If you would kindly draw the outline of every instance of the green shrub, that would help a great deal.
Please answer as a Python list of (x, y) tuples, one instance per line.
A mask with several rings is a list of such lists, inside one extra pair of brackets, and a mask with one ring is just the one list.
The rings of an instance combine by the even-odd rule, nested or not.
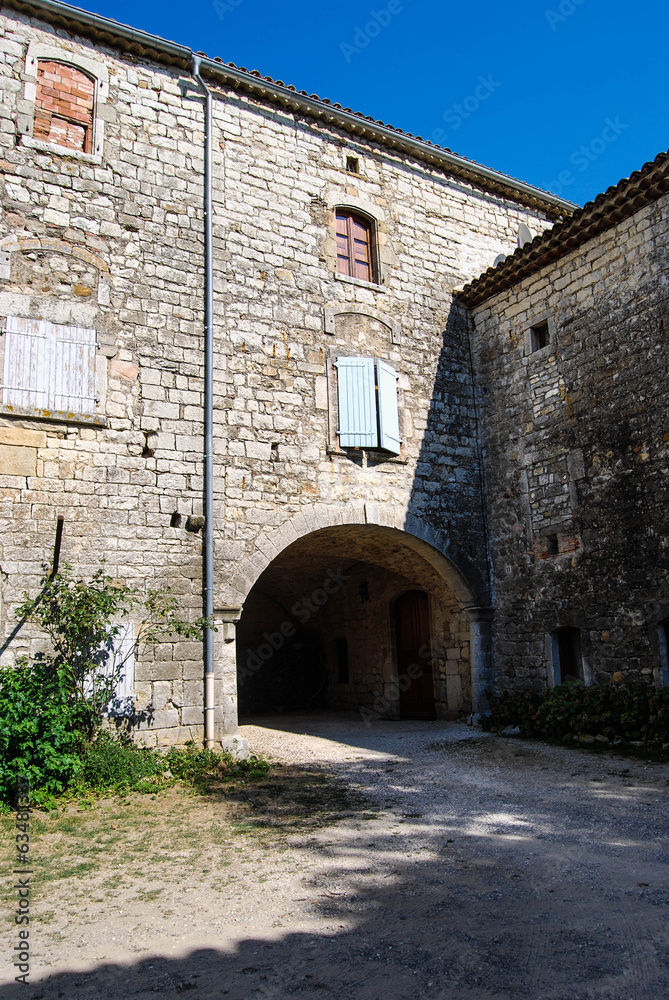
[[(114, 790), (135, 788), (166, 770), (161, 757), (101, 732), (103, 718), (124, 668), (126, 658), (168, 636), (202, 638), (203, 628), (214, 628), (206, 618), (187, 623), (180, 618), (178, 602), (165, 589), (143, 593), (126, 586), (119, 586), (99, 568), (89, 582), (75, 580), (69, 565), (59, 574), (45, 576), (38, 597), (26, 599), (16, 613), (23, 623), (31, 623), (49, 638), (52, 650), (29, 661), (24, 656), (13, 666), (0, 668), (0, 804), (13, 802), (19, 777), (29, 780), (34, 804), (48, 804), (73, 785)], [(112, 619), (131, 616), (137, 622), (133, 647), (119, 654), (116, 641), (123, 628)]]
[(7, 803), (14, 801), (19, 777), (29, 779), (35, 804), (43, 804), (65, 791), (82, 773), (81, 751), (85, 738), (86, 717), (80, 705), (69, 700), (69, 679), (65, 672), (42, 658), (29, 662), (22, 660), (15, 665), (0, 668), (0, 801)]
[(510, 726), (519, 727), (524, 730), (530, 727), (532, 719), (541, 704), (541, 696), (533, 692), (528, 692), (513, 694), (504, 691), (502, 694), (490, 696), (490, 713), (483, 717), (481, 723), (483, 728), (488, 729)]
[(669, 688), (657, 689), (644, 684), (615, 687), (594, 686), (586, 687), (575, 684), (565, 684), (549, 690), (542, 696), (532, 693), (504, 694), (491, 697), (490, 715), (483, 720), (486, 729), (505, 727), (509, 725), (518, 726), (524, 735), (560, 739), (567, 735), (604, 735), (611, 741), (619, 739), (628, 742), (643, 742), (649, 746), (669, 742)]
[(166, 757), (167, 766), (174, 777), (201, 788), (213, 781), (240, 781), (255, 780), (265, 777), (271, 768), (264, 759), (252, 756), (244, 760), (238, 760), (231, 753), (198, 748), (192, 741), (183, 748), (171, 748)]
[(141, 747), (107, 730), (102, 730), (84, 749), (82, 756), (81, 783), (88, 789), (98, 792), (123, 792), (133, 790), (143, 790), (146, 786), (153, 787), (163, 780), (163, 775), (168, 766), (164, 757), (151, 748)]
[[(31, 666), (4, 668), (0, 673), (4, 685), (0, 689), (0, 713), (6, 706), (2, 699), (2, 691), (10, 697), (10, 713), (2, 715), (0, 726), (0, 800), (3, 804), (2, 812), (14, 798), (19, 777), (29, 777), (34, 805), (51, 807), (61, 795), (112, 794), (135, 792), (151, 792), (179, 781), (203, 791), (220, 782), (250, 782), (264, 778), (271, 768), (265, 759), (254, 757), (239, 761), (231, 753), (199, 748), (192, 742), (184, 748), (171, 748), (167, 753), (135, 744), (125, 735), (106, 729), (99, 730), (92, 740), (87, 740), (77, 725), (79, 720), (68, 715), (73, 710), (62, 701), (62, 694), (42, 663), (40, 671)], [(33, 711), (37, 686), (45, 693), (42, 711), (37, 715)], [(28, 678), (34, 687), (25, 698), (16, 697), (17, 689), (25, 695)], [(20, 705), (28, 709), (19, 716), (16, 707)]]
[(182, 748), (171, 748), (166, 754), (157, 749), (138, 746), (125, 737), (104, 729), (85, 748), (82, 755), (82, 771), (77, 790), (81, 792), (92, 791), (98, 793), (108, 792), (155, 791), (158, 786), (180, 781), (204, 791), (213, 783), (224, 781), (244, 782), (266, 777), (270, 765), (262, 759), (251, 757), (246, 760), (237, 760), (231, 753), (199, 748), (192, 741)]
[[(43, 577), (41, 590), (36, 598), (26, 598), (15, 614), (24, 623), (31, 623), (49, 638), (52, 650), (45, 659), (59, 672), (68, 703), (79, 706), (79, 715), (89, 737), (95, 733), (111, 700), (128, 658), (143, 648), (153, 646), (169, 635), (193, 639), (202, 637), (204, 628), (215, 628), (208, 619), (200, 618), (191, 623), (180, 619), (178, 601), (166, 590), (149, 590), (144, 594), (126, 585), (120, 585), (100, 568), (88, 582), (74, 579), (70, 565), (60, 573)], [(133, 644), (121, 654), (114, 643), (123, 631), (123, 625), (112, 622), (116, 618), (126, 618), (130, 615), (138, 621)]]

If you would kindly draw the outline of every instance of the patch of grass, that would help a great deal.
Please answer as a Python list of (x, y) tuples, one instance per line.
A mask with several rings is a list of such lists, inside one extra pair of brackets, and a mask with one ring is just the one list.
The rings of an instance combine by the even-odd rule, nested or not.
[[(115, 795), (117, 811), (130, 805), (129, 794), (134, 793), (148, 794), (154, 802), (171, 787), (182, 785), (201, 795), (214, 794), (223, 785), (244, 786), (267, 778), (271, 769), (270, 764), (261, 757), (253, 756), (245, 760), (237, 760), (232, 754), (199, 748), (192, 742), (181, 748), (172, 748), (166, 753), (140, 745), (104, 729), (81, 748), (80, 767), (75, 781), (58, 796), (41, 792), (35, 804), (45, 812), (58, 814), (64, 803), (77, 801), (78, 811), (90, 809), (102, 797)], [(61, 831), (82, 833), (79, 826), (69, 814)], [(10, 814), (7, 806), (0, 815), (0, 821)]]
[(159, 898), (163, 891), (163, 887), (158, 889), (146, 890), (141, 890), (136, 894), (135, 899), (141, 902), (147, 902), (154, 901)]
[(92, 789), (99, 791), (125, 792), (131, 789), (143, 791), (145, 787), (152, 791), (163, 779), (167, 766), (162, 757), (154, 750), (119, 739), (109, 732), (103, 731), (86, 747), (82, 756), (82, 775), (81, 790)]
[(270, 771), (270, 764), (261, 757), (253, 756), (246, 759), (238, 760), (229, 753), (197, 748), (192, 741), (183, 748), (174, 748), (169, 751), (165, 759), (168, 768), (173, 776), (191, 785), (201, 791), (210, 792), (217, 784), (226, 783), (246, 784), (266, 778)]
[(233, 823), (232, 828), (235, 833), (239, 833), (254, 832), (260, 828), (266, 828), (268, 824), (260, 821), (252, 821)]
[[(59, 933), (62, 915), (80, 899), (112, 901), (128, 897), (151, 904), (159, 896), (169, 906), (168, 892), (192, 881), (194, 871), (216, 891), (224, 891), (224, 885), (238, 885), (245, 866), (257, 851), (290, 849), (290, 838), (336, 823), (345, 816), (358, 815), (366, 803), (333, 776), (304, 768), (277, 764), (259, 780), (230, 779), (230, 772), (215, 772), (209, 782), (210, 795), (202, 798), (194, 787), (174, 778), (157, 800), (129, 792), (122, 806), (118, 799), (96, 797), (91, 808), (82, 809), (73, 799), (54, 812), (34, 814), (31, 824), (31, 851), (36, 891), (42, 907), (56, 914), (48, 934)], [(0, 817), (0, 866), (9, 871), (13, 857), (14, 817)]]
[(82, 862), (80, 863), (53, 867), (49, 870), (43, 870), (38, 874), (38, 878), (41, 883), (45, 883), (49, 881), (72, 878), (79, 878), (96, 870), (97, 866), (95, 862)]
[(295, 832), (296, 827), (306, 832), (336, 823), (352, 810), (357, 813), (363, 805), (362, 797), (354, 793), (340, 780), (330, 775), (309, 770), (298, 766), (277, 764), (266, 780), (256, 782), (243, 788), (237, 787), (219, 790), (226, 799), (243, 803), (246, 814), (252, 814), (257, 823), (255, 828), (258, 833)]

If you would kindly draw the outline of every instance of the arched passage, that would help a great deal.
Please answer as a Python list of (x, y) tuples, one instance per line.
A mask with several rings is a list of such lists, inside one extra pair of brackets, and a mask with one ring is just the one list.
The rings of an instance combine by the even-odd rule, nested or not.
[[(423, 677), (431, 668), (434, 716), (452, 719), (471, 711), (476, 699), (476, 682), (472, 680), (472, 650), (480, 653), (480, 644), (472, 634), (473, 596), (462, 576), (439, 550), (409, 532), (377, 524), (342, 524), (314, 530), (290, 542), (268, 563), (248, 592), (237, 628), (237, 684), (240, 716), (271, 712), (327, 708), (359, 710), (377, 718), (400, 718), (403, 688), (412, 682), (411, 671)], [(429, 649), (418, 655), (414, 665), (403, 662), (403, 650), (398, 648), (396, 605), (404, 593), (423, 592), (429, 608)]]

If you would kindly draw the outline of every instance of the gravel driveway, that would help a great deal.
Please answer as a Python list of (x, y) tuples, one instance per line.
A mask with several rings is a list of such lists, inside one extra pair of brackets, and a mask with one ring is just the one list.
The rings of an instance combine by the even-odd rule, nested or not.
[(326, 715), (314, 717), (283, 716), (242, 727), (253, 748), (278, 759), (339, 775), (366, 803), (343, 814), (337, 823), (290, 839), (247, 869), (242, 879), (217, 897), (214, 927), (211, 892), (170, 897), (171, 920), (183, 933), (161, 934), (151, 908), (146, 909), (144, 929), (151, 946), (131, 949), (122, 942), (111, 963), (96, 962), (86, 953), (54, 957), (52, 975), (27, 990), (0, 987), (0, 1000), (10, 997), (145, 997), (189, 991), (196, 998), (336, 998), (342, 1000), (408, 1000), (415, 997), (445, 1000), (661, 1000), (669, 995), (668, 766), (492, 736), (457, 724), (379, 722), (369, 728), (353, 717)]

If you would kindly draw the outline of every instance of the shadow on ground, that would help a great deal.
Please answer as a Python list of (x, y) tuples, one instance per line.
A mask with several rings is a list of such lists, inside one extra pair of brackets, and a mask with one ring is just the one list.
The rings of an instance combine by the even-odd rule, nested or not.
[[(194, 998), (336, 998), (340, 1000), (407, 1000), (418, 997), (460, 1000), (652, 1000), (669, 995), (669, 894), (666, 877), (666, 770), (651, 771), (645, 784), (626, 767), (572, 751), (486, 738), (455, 743), (423, 742), (418, 756), (358, 760), (350, 769), (354, 797), (366, 788), (376, 793), (375, 809), (359, 805), (340, 822), (341, 836), (306, 837), (304, 844), (323, 860), (311, 874), (307, 891), (315, 933), (276, 930), (275, 937), (246, 937), (230, 952), (202, 948), (179, 958), (151, 957), (126, 965), (105, 964), (85, 973), (62, 972), (26, 988), (0, 987), (0, 998), (140, 998), (187, 993)], [(272, 804), (262, 799), (261, 819), (271, 827)], [(332, 809), (350, 806), (351, 799), (337, 798)], [(316, 782), (313, 802), (323, 804)]]

